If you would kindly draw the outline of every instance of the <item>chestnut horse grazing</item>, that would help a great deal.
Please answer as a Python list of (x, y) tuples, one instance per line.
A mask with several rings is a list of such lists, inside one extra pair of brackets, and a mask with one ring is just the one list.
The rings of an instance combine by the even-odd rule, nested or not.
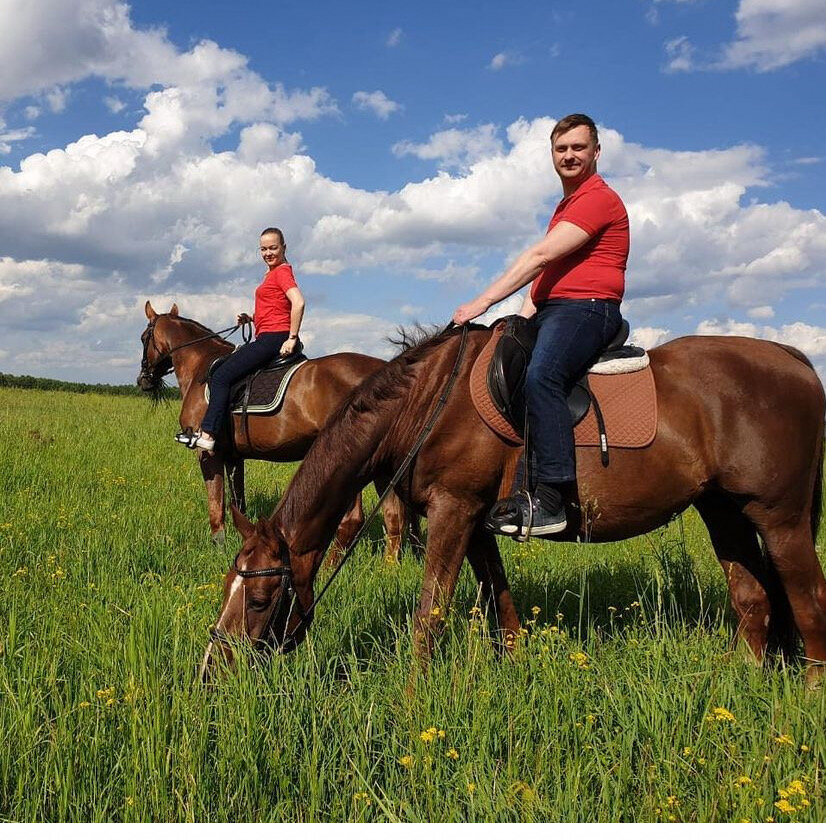
[[(248, 434), (241, 431), (240, 418), (233, 415), (233, 440), (224, 434), (213, 452), (198, 451), (199, 461), (207, 492), (209, 520), (213, 541), (220, 544), (224, 541), (224, 472), (229, 483), (233, 503), (243, 510), (245, 505), (244, 459), (248, 458), (278, 462), (288, 462), (302, 459), (322, 427), (349, 394), (370, 374), (384, 366), (385, 362), (373, 357), (352, 353), (341, 353), (308, 361), (298, 370), (291, 381), (283, 406), (277, 413), (248, 416)], [(181, 392), (180, 425), (182, 429), (199, 427), (206, 409), (204, 386), (207, 370), (214, 359), (231, 353), (235, 346), (196, 322), (180, 316), (175, 304), (168, 313), (157, 314), (148, 300), (144, 311), (149, 322), (141, 337), (144, 348), (138, 387), (157, 396), (163, 387), (163, 377), (174, 370)], [(396, 558), (400, 550), (405, 513), (397, 496), (390, 494), (383, 507), (387, 541), (387, 558)], [(343, 510), (331, 560), (351, 541), (364, 519), (360, 492), (351, 496), (347, 509)]]
[[(577, 449), (577, 487), (567, 500), (569, 527), (558, 538), (613, 542), (650, 531), (693, 504), (707, 526), (715, 552), (724, 570), (738, 624), (737, 631), (760, 661), (773, 642), (801, 635), (812, 680), (826, 667), (826, 583), (814, 546), (821, 504), (825, 392), (809, 361), (797, 350), (777, 343), (738, 337), (686, 337), (649, 352), (658, 395), (658, 422), (655, 440), (645, 449), (612, 449), (609, 466), (601, 466), (598, 447)], [(223, 605), (204, 660), (205, 675), (217, 657), (232, 661), (232, 641), (238, 637), (288, 650), (303, 638), (313, 617), (313, 585), (325, 549), (345, 508), (369, 479), (388, 479), (404, 459), (440, 397), (459, 353), (460, 337), (455, 330), (408, 349), (367, 379), (317, 438), (272, 516), (254, 525), (232, 511), (245, 542), (226, 578)], [(486, 512), (508, 490), (518, 450), (502, 441), (479, 418), (471, 405), (468, 382), (472, 363), (490, 337), (488, 329), (471, 329), (452, 394), (397, 491), (428, 520), (426, 558), (420, 599), (413, 622), (416, 652), (426, 661), (449, 604), (463, 559), (467, 556), (506, 648), (513, 645), (520, 626), (495, 538), (483, 525)]]

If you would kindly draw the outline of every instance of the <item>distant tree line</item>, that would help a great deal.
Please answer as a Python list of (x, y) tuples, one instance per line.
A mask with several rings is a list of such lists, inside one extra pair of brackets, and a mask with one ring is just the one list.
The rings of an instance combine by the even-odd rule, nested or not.
[[(24, 389), (33, 389), (51, 391), (61, 391), (77, 393), (93, 393), (109, 395), (144, 396), (145, 394), (135, 385), (123, 385), (93, 384), (70, 382), (26, 375), (18, 376), (0, 372), (0, 387)], [(165, 394), (170, 398), (180, 398), (179, 387), (168, 387)]]

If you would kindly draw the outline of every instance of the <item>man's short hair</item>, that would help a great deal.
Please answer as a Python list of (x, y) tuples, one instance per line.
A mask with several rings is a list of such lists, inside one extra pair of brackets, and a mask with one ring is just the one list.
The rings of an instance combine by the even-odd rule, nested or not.
[(599, 139), (596, 125), (590, 117), (584, 114), (575, 113), (564, 117), (558, 121), (552, 131), (550, 139), (553, 144), (557, 136), (567, 132), (579, 126), (584, 125), (588, 127), (590, 134), (595, 146), (599, 146)]

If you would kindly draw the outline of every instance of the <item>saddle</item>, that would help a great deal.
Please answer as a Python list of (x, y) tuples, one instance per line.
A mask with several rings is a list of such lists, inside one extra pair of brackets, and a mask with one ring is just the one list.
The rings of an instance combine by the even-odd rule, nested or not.
[[(620, 424), (629, 403), (641, 408), (644, 416), (631, 419), (634, 429), (632, 435), (622, 434), (611, 442), (614, 446), (635, 447), (651, 443), (656, 427), (656, 405), (648, 356), (643, 349), (626, 343), (631, 329), (624, 319), (616, 335), (588, 371), (573, 387), (568, 396), (568, 405), (575, 431), (577, 445), (599, 445), (604, 466), (608, 463), (608, 439), (605, 419), (599, 402), (607, 402), (611, 416), (608, 424), (614, 427)], [(476, 410), (489, 427), (510, 442), (520, 444), (525, 426), (526, 407), (523, 391), (527, 369), (536, 339), (536, 329), (533, 322), (520, 316), (510, 316), (494, 323), (491, 339), (477, 358), (471, 373), (471, 396)], [(587, 427), (580, 432), (580, 424)]]
[[(295, 373), (308, 359), (303, 353), (303, 345), (299, 342), (296, 351), (288, 356), (279, 356), (239, 379), (231, 386), (229, 404), (230, 412), (245, 415), (249, 413), (259, 414), (276, 412), (281, 406), (290, 380)], [(214, 360), (207, 373), (207, 380), (205, 388), (205, 399), (209, 402), (209, 384), (214, 373), (229, 356), (225, 356)]]

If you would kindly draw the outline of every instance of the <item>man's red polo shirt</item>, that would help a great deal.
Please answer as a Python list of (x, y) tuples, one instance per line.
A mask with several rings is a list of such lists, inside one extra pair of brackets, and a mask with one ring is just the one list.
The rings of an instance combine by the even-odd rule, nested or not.
[(552, 263), (532, 282), (531, 293), (534, 304), (557, 298), (594, 298), (621, 301), (624, 290), (624, 280), (629, 248), (629, 223), (626, 209), (621, 199), (598, 174), (594, 174), (580, 185), (574, 193), (560, 202), (548, 226), (549, 231), (561, 221), (568, 221), (590, 234), (592, 238), (578, 250)]

